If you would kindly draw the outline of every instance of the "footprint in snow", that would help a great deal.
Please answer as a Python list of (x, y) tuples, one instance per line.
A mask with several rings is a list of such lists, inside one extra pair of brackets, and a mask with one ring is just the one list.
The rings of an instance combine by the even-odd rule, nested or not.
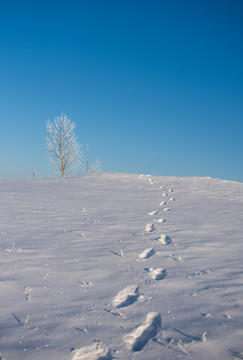
[(130, 305), (134, 303), (139, 297), (140, 295), (139, 290), (139, 286), (135, 285), (131, 285), (127, 287), (119, 292), (115, 297), (112, 303), (113, 306), (117, 308), (125, 307)]
[(94, 344), (90, 346), (86, 346), (79, 349), (76, 349), (72, 351), (73, 357), (72, 355), (72, 360), (112, 360), (112, 357), (111, 350), (106, 347), (101, 341), (97, 340), (96, 340)]
[(227, 319), (231, 319), (232, 318), (230, 314), (223, 314), (223, 318), (224, 317)]
[(178, 262), (179, 263), (183, 263), (184, 261), (184, 259), (180, 256), (182, 255), (177, 255), (179, 256), (172, 256), (172, 259)]
[(145, 229), (147, 232), (151, 232), (155, 230), (156, 228), (154, 224), (152, 223), (148, 223), (150, 224), (147, 224)]
[(147, 248), (149, 249), (145, 249), (139, 256), (139, 259), (146, 259), (150, 257), (155, 254), (155, 249), (153, 248)]
[(162, 268), (152, 269), (154, 268), (148, 268), (150, 269), (145, 268), (146, 271), (148, 271), (150, 277), (154, 280), (162, 280), (167, 276), (167, 272), (166, 269)]
[(17, 253), (22, 253), (23, 251), (21, 248), (17, 248), (16, 249), (15, 244), (13, 241), (12, 246), (13, 247), (5, 249), (5, 251), (12, 253), (10, 252)]
[(156, 211), (152, 211), (147, 214), (151, 216), (158, 214), (160, 212), (157, 210), (158, 211), (154, 210)]
[(30, 302), (31, 300), (31, 293), (33, 290), (33, 289), (29, 287), (25, 287), (24, 290), (25, 298), (27, 302)]
[(154, 240), (158, 241), (163, 245), (167, 245), (172, 243), (172, 238), (169, 236), (165, 234), (162, 234), (157, 238)]
[(209, 269), (207, 270), (200, 270), (193, 273), (191, 273), (188, 275), (187, 276), (188, 279), (192, 277), (204, 277), (206, 275), (211, 273), (211, 270)]
[(210, 318), (213, 316), (209, 313), (201, 313), (202, 316), (206, 318)]
[(86, 281), (78, 281), (78, 283), (82, 286), (86, 287), (87, 286), (91, 286), (92, 284), (92, 282)]
[(141, 351), (150, 339), (154, 338), (158, 332), (161, 328), (161, 324), (162, 322), (161, 318), (161, 314), (156, 312), (152, 312), (148, 314), (146, 319), (143, 325), (141, 325), (138, 327), (132, 332), (124, 337), (124, 340), (128, 348), (132, 350), (133, 351)]
[(163, 223), (167, 220), (163, 218), (159, 218), (161, 219), (154, 220), (159, 223)]

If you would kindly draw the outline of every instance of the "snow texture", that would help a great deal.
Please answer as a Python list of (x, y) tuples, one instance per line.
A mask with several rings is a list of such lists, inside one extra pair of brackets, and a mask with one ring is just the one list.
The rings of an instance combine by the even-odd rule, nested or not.
[[(230, 360), (243, 358), (243, 276), (242, 253), (243, 229), (243, 184), (210, 178), (182, 178), (110, 173), (97, 173), (62, 179), (0, 180), (0, 358), (7, 360), (44, 360), (102, 360), (109, 359), (130, 360), (178, 359), (199, 360)], [(170, 211), (162, 211), (167, 208), (165, 199), (169, 201)]]

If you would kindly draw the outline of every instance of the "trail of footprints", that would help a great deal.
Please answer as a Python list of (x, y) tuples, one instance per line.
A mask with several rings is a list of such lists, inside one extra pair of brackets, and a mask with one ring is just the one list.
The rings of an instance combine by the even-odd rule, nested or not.
[[(123, 340), (127, 347), (129, 349), (135, 352), (141, 351), (150, 339), (154, 338), (161, 328), (162, 321), (160, 313), (154, 312), (149, 312), (143, 324), (137, 327), (130, 333), (124, 336)], [(91, 360), (89, 359), (96, 360), (112, 360), (111, 350), (106, 347), (102, 342), (98, 341), (94, 345), (83, 347), (73, 351), (73, 355), (72, 360)], [(112, 306), (118, 309), (124, 308), (133, 304), (142, 297), (139, 291), (139, 285), (135, 284), (128, 286), (120, 291), (113, 299)], [(167, 276), (167, 272), (165, 268), (144, 268), (152, 282), (162, 280)], [(156, 223), (159, 224), (163, 223), (167, 220), (163, 218), (157, 218), (152, 222), (145, 225), (145, 232), (148, 234), (158, 231)], [(153, 239), (160, 245), (167, 245), (172, 243), (172, 238), (166, 234), (161, 234)], [(155, 248), (146, 248), (143, 252), (138, 255), (138, 260), (145, 261), (156, 253)], [(147, 214), (151, 216), (159, 215), (161, 211), (165, 212), (170, 210), (170, 208), (165, 206), (167, 205), (167, 201), (162, 200), (159, 204), (161, 209), (152, 211)], [(168, 197), (170, 193), (173, 193), (173, 189), (169, 189), (168, 192), (161, 193), (163, 197)], [(154, 181), (150, 178), (149, 179), (150, 184), (153, 185)], [(175, 201), (175, 198), (170, 198), (169, 201)], [(164, 185), (159, 188), (161, 189), (165, 189)]]

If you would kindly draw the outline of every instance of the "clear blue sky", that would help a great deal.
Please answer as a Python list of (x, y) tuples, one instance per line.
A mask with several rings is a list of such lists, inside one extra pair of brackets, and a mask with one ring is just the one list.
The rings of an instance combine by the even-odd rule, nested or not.
[(39, 177), (48, 177), (54, 175), (45, 154), (45, 121), (52, 120), (63, 112), (76, 123), (76, 134), (84, 147), (89, 144), (92, 160), (99, 158), (103, 171), (112, 171), (174, 176), (208, 176), (239, 181), (243, 182), (243, 0), (117, 0), (15, 1), (0, 1), (0, 117), (1, 126), (0, 139), (0, 178), (28, 178), (32, 176), (32, 167), (36, 169)]

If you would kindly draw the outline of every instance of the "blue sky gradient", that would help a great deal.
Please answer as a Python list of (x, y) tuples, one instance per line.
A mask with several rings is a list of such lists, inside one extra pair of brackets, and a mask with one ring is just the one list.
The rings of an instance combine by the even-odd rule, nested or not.
[(45, 123), (63, 112), (76, 123), (76, 133), (84, 149), (89, 143), (91, 160), (100, 159), (103, 171), (112, 171), (174, 176), (208, 176), (243, 182), (243, 0), (192, 0), (112, 1), (105, 0), (73, 1), (7, 1), (0, 3), (0, 119), (1, 123), (0, 150), (0, 178), (30, 178), (34, 167), (38, 177), (48, 177), (54, 175), (45, 154)]

